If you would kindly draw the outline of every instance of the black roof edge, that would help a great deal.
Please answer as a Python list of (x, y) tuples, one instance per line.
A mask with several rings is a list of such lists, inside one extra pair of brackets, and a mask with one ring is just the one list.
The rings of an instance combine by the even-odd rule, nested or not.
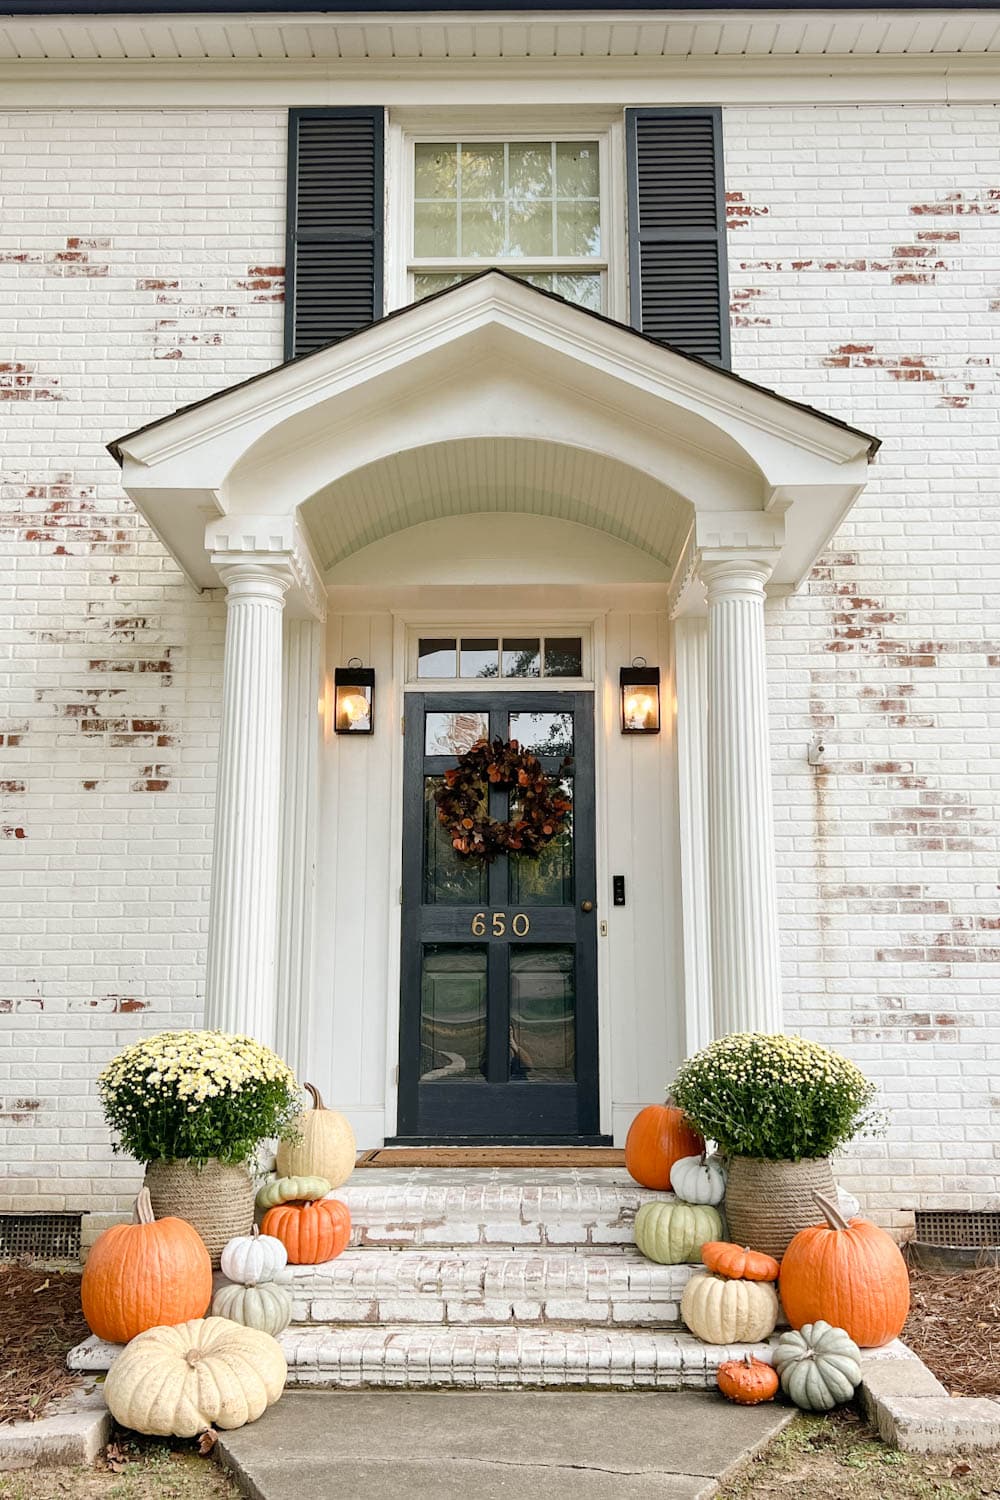
[[(0, 17), (89, 16), (122, 16), (254, 13), (325, 13), (330, 15), (367, 14), (423, 14), (429, 16), (453, 11), (527, 15), (533, 11), (519, 5), (486, 4), (479, 0), (441, 0), (429, 8), (410, 0), (397, 0), (394, 4), (374, 5), (368, 0), (344, 0), (332, 5), (329, 0), (295, 0), (291, 5), (275, 0), (217, 0), (199, 5), (195, 0), (160, 0), (155, 4), (138, 3), (134, 0), (107, 0), (102, 4), (94, 0), (0, 0)], [(771, 11), (1000, 11), (997, 0), (963, 0), (953, 5), (946, 0), (804, 0), (796, 6), (776, 0), (681, 0), (663, 5), (662, 0), (632, 0), (625, 4), (601, 4), (594, 0), (549, 0), (548, 4), (535, 8), (539, 13), (613, 10), (678, 12)]]
[(873, 458), (881, 445), (882, 440), (834, 416), (786, 396), (723, 367), (665, 342), (601, 313), (570, 303), (557, 293), (530, 284), (509, 272), (493, 267), (486, 267), (462, 282), (431, 294), (420, 301), (402, 306), (363, 326), (346, 336), (271, 367), (195, 402), (190, 403), (127, 433), (107, 444), (107, 450), (119, 465), (123, 465), (121, 447), (132, 438), (161, 426), (179, 416), (215, 402), (235, 391), (254, 385), (278, 371), (317, 357), (333, 347), (348, 343), (374, 327), (405, 316), (417, 305), (423, 306), (450, 296), (461, 287), (489, 276), (500, 276), (539, 296), (572, 308), (582, 315), (629, 334), (645, 343), (669, 352), (691, 363), (737, 383), (861, 438), (867, 442), (869, 459)]

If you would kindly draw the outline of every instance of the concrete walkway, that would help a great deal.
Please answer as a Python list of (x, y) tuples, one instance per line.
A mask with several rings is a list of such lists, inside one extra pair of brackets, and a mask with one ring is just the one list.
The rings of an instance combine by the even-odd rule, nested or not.
[(221, 1436), (216, 1450), (250, 1500), (386, 1500), (557, 1500), (710, 1500), (721, 1477), (763, 1445), (789, 1421), (794, 1413), (786, 1406), (736, 1407), (713, 1393), (525, 1392), (369, 1392), (289, 1393), (257, 1423)]

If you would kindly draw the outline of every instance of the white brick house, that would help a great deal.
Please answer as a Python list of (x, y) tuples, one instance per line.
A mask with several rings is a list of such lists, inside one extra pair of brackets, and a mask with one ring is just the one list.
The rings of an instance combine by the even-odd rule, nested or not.
[[(620, 1140), (638, 1106), (658, 1098), (678, 1061), (718, 1030), (784, 1026), (844, 1049), (882, 1083), (893, 1124), (840, 1173), (883, 1220), (905, 1227), (915, 1209), (997, 1209), (995, 1047), (1000, 908), (997, 862), (997, 331), (1000, 326), (999, 6), (727, 7), (397, 11), (222, 4), (205, 10), (7, 0), (0, 4), (0, 243), (4, 689), (0, 717), (4, 1212), (117, 1210), (134, 1178), (111, 1154), (93, 1088), (98, 1065), (141, 1031), (214, 1023), (269, 1039), (353, 1119), (362, 1146), (393, 1139)], [(499, 861), (485, 877), (424, 836), (424, 786), (484, 727), (574, 755), (576, 844), (531, 867)], [(640, 657), (660, 670), (661, 732), (622, 733), (618, 673)], [(374, 732), (336, 734), (334, 673), (356, 658), (374, 672)]]

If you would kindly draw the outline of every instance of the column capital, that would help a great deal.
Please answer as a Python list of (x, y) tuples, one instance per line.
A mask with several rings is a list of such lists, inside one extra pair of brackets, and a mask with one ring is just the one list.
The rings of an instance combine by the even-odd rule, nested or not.
[(294, 585), (294, 575), (286, 563), (269, 558), (250, 555), (213, 554), (212, 561), (227, 592), (227, 601), (250, 601), (275, 604), (279, 608), (283, 607), (285, 594)]
[(246, 582), (239, 587), (251, 588), (251, 571), (257, 568), (261, 589), (265, 588), (265, 578), (286, 579), (283, 593), (287, 593), (286, 611), (292, 617), (325, 620), (327, 593), (321, 572), (314, 558), (306, 535), (295, 516), (232, 515), (218, 518), (207, 525), (205, 543), (214, 569), (227, 588), (238, 575), (232, 570), (244, 570), (239, 574)]
[(729, 549), (716, 549), (700, 553), (697, 566), (698, 575), (705, 585), (709, 608), (720, 599), (745, 598), (763, 600), (766, 586), (777, 560), (777, 553), (758, 548), (746, 552)]

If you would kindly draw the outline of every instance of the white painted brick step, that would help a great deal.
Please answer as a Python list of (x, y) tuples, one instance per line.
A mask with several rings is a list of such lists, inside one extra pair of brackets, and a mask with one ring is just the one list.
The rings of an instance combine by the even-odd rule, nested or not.
[(632, 1243), (634, 1217), (641, 1203), (673, 1196), (640, 1188), (622, 1168), (560, 1169), (460, 1169), (361, 1169), (333, 1195), (348, 1204), (353, 1219), (352, 1244), (378, 1247), (551, 1245), (599, 1248)]
[(569, 1323), (581, 1326), (666, 1326), (679, 1324), (679, 1303), (684, 1286), (698, 1267), (654, 1265), (633, 1249), (623, 1247), (604, 1254), (595, 1250), (559, 1249), (348, 1250), (331, 1263), (293, 1268), (294, 1322), (303, 1324), (420, 1323), (444, 1325)]
[[(733, 1346), (706, 1345), (685, 1332), (656, 1332), (636, 1329), (578, 1330), (551, 1328), (350, 1327), (309, 1330), (293, 1327), (280, 1336), (289, 1362), (290, 1386), (322, 1388), (396, 1387), (413, 1388), (584, 1387), (634, 1389), (708, 1388), (714, 1386), (719, 1363), (750, 1351), (770, 1363), (769, 1345)], [(69, 1368), (91, 1371), (106, 1370), (121, 1349), (91, 1337), (69, 1354)]]

